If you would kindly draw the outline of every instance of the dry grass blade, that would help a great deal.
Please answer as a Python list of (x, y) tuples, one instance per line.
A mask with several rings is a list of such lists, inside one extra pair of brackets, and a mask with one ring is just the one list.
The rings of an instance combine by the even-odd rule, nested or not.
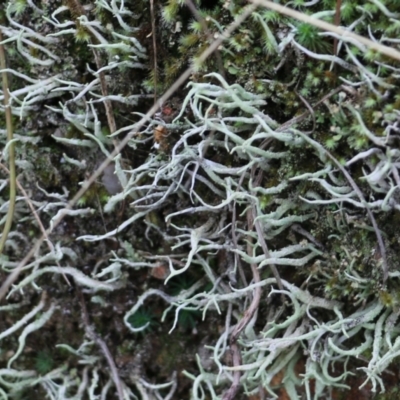
[[(16, 184), (20, 192), (23, 194), (24, 198), (36, 220), (42, 233), (46, 240), (48, 247), (50, 251), (53, 251), (54, 247), (51, 242), (46, 232), (46, 230), (29, 197), (25, 190), (19, 182), (17, 178), (16, 180)], [(7, 173), (9, 174), (10, 172), (4, 165), (0, 163), (0, 167)], [(71, 284), (66, 276), (62, 271), (62, 275), (68, 285), (71, 286)], [(59, 267), (61, 271), (61, 267), (58, 261), (56, 261), (57, 266)]]
[[(335, 26), (339, 26), (341, 18), (341, 6), (342, 2), (341, 0), (337, 0), (336, 5), (335, 15), (334, 22)], [(337, 38), (334, 38), (334, 40), (333, 55), (336, 56), (337, 54)]]
[(158, 73), (157, 68), (157, 53), (156, 32), (155, 18), (154, 7), (154, 0), (150, 0), (151, 25), (152, 27), (152, 39), (153, 45), (154, 59), (153, 63), (154, 73), (154, 104), (158, 103), (157, 102), (157, 81), (158, 83), (157, 77)]

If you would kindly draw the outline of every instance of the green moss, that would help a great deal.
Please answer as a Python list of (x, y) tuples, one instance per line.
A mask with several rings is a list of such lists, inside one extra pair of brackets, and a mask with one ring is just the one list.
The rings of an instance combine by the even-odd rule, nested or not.
[(25, 11), (28, 4), (26, 0), (16, 0), (10, 3), (10, 13), (15, 15), (18, 16), (20, 15)]
[(377, 394), (374, 398), (374, 400), (400, 400), (400, 387), (399, 389), (395, 383), (394, 387), (392, 387), (385, 393)]
[(163, 13), (162, 13), (164, 21), (168, 23), (172, 23), (176, 18), (178, 14), (179, 9), (182, 4), (182, 1), (176, 0), (168, 0), (168, 1), (167, 5), (163, 8)]
[(151, 309), (146, 309), (148, 308), (141, 307), (136, 313), (132, 315), (128, 318), (128, 322), (134, 329), (138, 329), (142, 328), (146, 326), (146, 328), (138, 332), (141, 336), (153, 330), (158, 324), (156, 316)]
[(191, 329), (195, 328), (199, 321), (201, 321), (202, 315), (201, 311), (195, 310), (181, 310), (179, 314), (178, 321), (178, 325), (181, 330), (184, 331), (193, 330)]
[(35, 359), (35, 368), (37, 372), (41, 375), (45, 375), (46, 374), (52, 370), (55, 364), (55, 362), (51, 352), (46, 350), (43, 350), (38, 352)]
[(319, 35), (320, 30), (314, 26), (306, 23), (301, 23), (297, 26), (296, 37), (297, 41), (303, 46), (310, 50), (314, 52), (321, 53), (329, 53), (331, 49), (331, 45), (328, 40), (324, 37)]

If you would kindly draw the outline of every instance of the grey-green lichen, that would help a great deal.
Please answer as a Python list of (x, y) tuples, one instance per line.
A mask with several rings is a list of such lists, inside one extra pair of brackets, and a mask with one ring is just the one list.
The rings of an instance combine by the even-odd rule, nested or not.
[[(188, 85), (166, 104), (160, 104), (160, 112), (132, 137), (126, 149), (114, 159), (111, 169), (94, 184), (28, 263), (0, 309), (5, 326), (0, 332), (0, 395), (5, 399), (25, 396), (29, 388), (39, 396), (60, 399), (108, 398), (116, 393), (115, 382), (105, 358), (85, 331), (76, 285), (87, 301), (93, 329), (105, 340), (117, 366), (125, 399), (222, 398), (239, 372), (242, 395), (276, 396), (284, 390), (290, 399), (329, 399), (334, 390), (347, 390), (355, 374), (358, 384), (375, 392), (394, 391), (384, 374), (392, 369), (398, 371), (399, 341), (399, 236), (397, 229), (400, 208), (399, 185), (399, 67), (395, 61), (376, 54), (354, 40), (345, 40), (260, 7), (200, 66), (197, 57), (243, 10), (242, 1), (195, 2), (200, 19), (194, 18), (183, 1), (176, 0), (155, 4), (156, 32), (151, 31), (150, 4), (146, 1), (99, 0), (96, 4), (74, 1), (11, 1), (1, 12), (1, 26), (9, 63), (19, 179), (43, 224), (50, 227), (82, 184), (127, 133), (152, 102), (156, 74), (158, 94), (166, 89), (190, 63), (197, 66)], [(341, 26), (396, 48), (399, 27), (396, 1), (372, 0), (368, 3), (342, 1)], [(21, 192), (16, 205), (15, 222), (0, 260), (2, 279), (15, 268), (42, 231)], [(283, 2), (288, 6), (332, 23), (336, 1)], [(241, 363), (232, 362), (232, 332), (244, 320), (257, 292), (263, 297), (237, 339)], [(0, 212), (3, 217), (8, 207), (7, 174), (1, 172)], [(117, 131), (110, 130), (104, 104), (112, 102)], [(150, 35), (156, 34), (157, 56)], [(5, 146), (5, 132), (1, 130), (0, 142)], [(261, 272), (258, 279), (251, 267)]]

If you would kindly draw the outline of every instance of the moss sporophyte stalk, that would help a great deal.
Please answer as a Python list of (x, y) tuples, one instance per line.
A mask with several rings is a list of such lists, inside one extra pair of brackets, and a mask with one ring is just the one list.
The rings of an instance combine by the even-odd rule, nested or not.
[[(399, 212), (399, 63), (352, 34), (360, 35), (398, 55), (400, 26), (396, 1), (287, 1), (272, 4), (303, 13), (300, 20), (261, 6), (251, 9), (240, 0), (204, 1), (100, 0), (95, 3), (75, 0), (38, 2), (10, 0), (0, 12), (0, 27), (8, 82), (0, 93), (0, 140), (3, 148), (0, 181), (0, 220), (3, 225), (11, 205), (9, 182), (17, 184), (15, 208), (0, 259), (0, 281), (15, 276), (0, 305), (0, 398), (18, 398), (91, 399), (205, 399), (274, 398), (318, 400), (361, 396), (365, 391), (381, 398), (396, 396), (397, 385), (389, 377), (399, 373)], [(167, 102), (161, 97), (189, 66), (188, 78)], [(338, 25), (336, 30), (320, 31), (307, 17)], [(15, 147), (16, 180), (9, 176), (12, 142)], [(6, 114), (11, 113), (13, 140), (6, 136)], [(217, 49), (203, 61), (203, 52), (220, 39)], [(94, 183), (78, 201), (77, 196), (92, 178)], [(106, 159), (111, 163), (100, 173), (94, 174)], [(146, 112), (156, 103), (154, 115)]]

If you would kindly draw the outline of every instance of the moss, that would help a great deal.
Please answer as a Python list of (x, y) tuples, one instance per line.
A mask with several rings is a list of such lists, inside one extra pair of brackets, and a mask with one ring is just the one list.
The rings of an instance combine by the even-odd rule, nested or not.
[(400, 400), (400, 391), (398, 387), (391, 387), (387, 393), (381, 394), (377, 394), (374, 398), (374, 400)]
[(187, 338), (185, 334), (176, 333), (173, 335), (163, 335), (158, 338), (157, 343), (160, 343), (160, 347), (155, 360), (155, 365), (162, 369), (163, 374), (168, 375), (172, 370), (177, 369), (181, 369), (180, 366), (187, 361), (187, 357), (192, 357), (192, 345), (187, 346)]
[(157, 324), (157, 319), (155, 313), (150, 310), (142, 307), (134, 314), (128, 318), (128, 322), (134, 329), (138, 329), (142, 328), (146, 326), (146, 328), (137, 333), (143, 335), (154, 329)]
[(331, 44), (327, 40), (327, 39), (319, 35), (319, 29), (307, 23), (300, 23), (297, 27), (296, 36), (297, 40), (301, 45), (314, 52), (321, 53), (331, 53)]
[(51, 352), (44, 350), (38, 352), (35, 361), (35, 368), (39, 374), (44, 375), (51, 371), (53, 368), (55, 364), (55, 362)]

